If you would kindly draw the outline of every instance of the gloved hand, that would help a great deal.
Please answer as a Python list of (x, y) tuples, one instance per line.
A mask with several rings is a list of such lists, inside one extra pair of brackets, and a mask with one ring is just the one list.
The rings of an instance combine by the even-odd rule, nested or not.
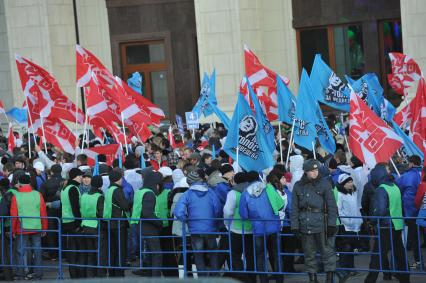
[(300, 233), (298, 229), (291, 229), (291, 234), (292, 232), (297, 239), (300, 235)]
[(337, 227), (335, 226), (327, 226), (327, 236), (330, 237), (331, 237), (335, 235), (337, 231)]

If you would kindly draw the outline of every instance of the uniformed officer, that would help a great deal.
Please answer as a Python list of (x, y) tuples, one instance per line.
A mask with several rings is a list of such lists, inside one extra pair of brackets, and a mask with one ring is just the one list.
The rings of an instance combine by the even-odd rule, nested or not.
[(292, 196), (291, 230), (296, 235), (300, 235), (304, 252), (306, 271), (308, 272), (310, 282), (318, 282), (316, 273), (318, 269), (315, 255), (318, 250), (321, 254), (321, 258), (327, 277), (326, 282), (333, 282), (333, 277), (336, 267), (336, 259), (334, 245), (336, 229), (337, 209), (336, 202), (333, 195), (331, 184), (327, 179), (319, 175), (319, 162), (310, 158), (303, 164), (304, 176), (294, 186)]

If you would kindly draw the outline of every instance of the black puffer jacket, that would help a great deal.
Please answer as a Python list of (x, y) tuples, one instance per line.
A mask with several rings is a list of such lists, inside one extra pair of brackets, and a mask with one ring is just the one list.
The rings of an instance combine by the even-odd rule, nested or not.
[[(60, 191), (63, 186), (65, 181), (62, 177), (60, 173), (50, 176), (50, 178), (43, 183), (42, 184), (40, 188), (40, 192), (42, 195), (46, 203), (55, 201), (60, 200)], [(59, 216), (60, 212), (59, 208), (47, 208), (47, 215), (50, 216)]]
[[(328, 226), (336, 226), (337, 212), (337, 207), (336, 203), (329, 180), (320, 176), (313, 180), (309, 180), (305, 173), (301, 180), (295, 183), (292, 194), (292, 204), (291, 227), (292, 230), (298, 230), (302, 233), (309, 234), (325, 232), (325, 224)], [(326, 218), (324, 219), (326, 210)]]

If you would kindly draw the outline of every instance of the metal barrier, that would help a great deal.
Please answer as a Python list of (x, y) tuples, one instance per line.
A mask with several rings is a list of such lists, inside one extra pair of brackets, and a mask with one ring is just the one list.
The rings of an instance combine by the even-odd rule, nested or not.
[[(281, 221), (281, 231), (267, 235), (254, 235), (244, 230), (244, 224), (239, 234), (225, 229), (205, 233), (190, 233), (186, 227), (193, 221), (212, 221), (225, 222), (230, 225), (232, 219), (193, 219), (182, 222), (175, 219), (128, 219), (124, 218), (108, 219), (84, 219), (97, 221), (97, 228), (90, 228), (61, 223), (65, 220), (57, 217), (45, 217), (50, 223), (48, 230), (20, 230), (16, 235), (12, 235), (7, 224), (13, 219), (36, 218), (3, 216), (0, 220), (1, 228), (1, 267), (6, 271), (21, 275), (33, 271), (36, 277), (41, 277), (44, 269), (57, 269), (57, 279), (64, 279), (64, 269), (68, 268), (72, 278), (89, 277), (124, 276), (124, 270), (132, 269), (141, 275), (176, 276), (187, 277), (191, 275), (202, 276), (209, 275), (232, 274), (239, 278), (270, 275), (279, 276), (287, 274), (301, 274), (290, 268), (295, 256), (304, 256), (301, 248), (296, 253), (298, 240), (290, 231), (289, 223), (285, 220), (269, 219), (255, 221), (266, 222)], [(401, 218), (406, 222), (411, 222), (409, 237), (413, 238), (412, 233), (416, 233), (417, 243), (408, 241), (406, 230), (394, 231), (391, 217), (362, 217), (367, 228), (361, 233), (349, 233), (343, 229), (330, 239), (336, 244), (336, 252), (339, 257), (337, 272), (348, 272), (353, 271), (395, 273), (426, 274), (421, 239), (426, 240), (424, 232), (425, 228), (416, 224), (414, 232), (412, 223), (419, 218)], [(369, 256), (370, 264), (368, 268), (360, 268), (353, 265), (354, 256)], [(41, 245), (40, 238), (44, 234), (57, 236), (58, 240), (56, 244)], [(42, 252), (57, 253), (57, 264), (50, 264), (47, 260), (41, 261)], [(410, 242), (417, 266), (415, 270), (410, 268), (407, 246)], [(172, 225), (178, 223), (182, 228), (177, 235), (172, 235)], [(369, 246), (373, 245), (372, 249), (360, 251), (355, 248), (360, 243)], [(128, 260), (128, 252), (133, 253), (138, 262)], [(128, 225), (131, 220), (139, 221), (138, 224)], [(387, 255), (390, 251), (391, 257), (390, 262)], [(84, 220), (79, 217), (71, 220)], [(170, 224), (163, 228), (163, 223)], [(192, 262), (196, 265), (194, 271)], [(349, 219), (358, 217), (344, 217)]]

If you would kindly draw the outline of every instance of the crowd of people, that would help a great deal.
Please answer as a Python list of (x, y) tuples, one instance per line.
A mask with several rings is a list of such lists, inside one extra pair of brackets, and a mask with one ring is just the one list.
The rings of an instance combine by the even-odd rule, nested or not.
[[(166, 131), (159, 131), (144, 144), (134, 138), (127, 147), (123, 162), (118, 158), (109, 166), (106, 157), (99, 154), (97, 170), (88, 165), (88, 157), (77, 148), (75, 155), (62, 152), (48, 144), (46, 151), (35, 144), (31, 144), (32, 154), (28, 150), (28, 139), (25, 134), (11, 153), (1, 149), (0, 204), (3, 276), (5, 280), (43, 278), (43, 262), (58, 260), (60, 251), (69, 266), (70, 278), (122, 277), (126, 268), (133, 266), (133, 273), (142, 276), (178, 276), (178, 268), (185, 260), (189, 272), (194, 262), (198, 276), (231, 276), (246, 282), (268, 282), (271, 271), (276, 282), (284, 282), (284, 272), (296, 272), (295, 264), (303, 263), (310, 282), (317, 282), (317, 272), (326, 272), (326, 283), (338, 279), (342, 282), (358, 274), (355, 270), (354, 251), (371, 251), (370, 270), (364, 282), (376, 282), (379, 269), (390, 270), (383, 275), (386, 281), (394, 276), (401, 282), (409, 282), (408, 270), (418, 268), (423, 264), (421, 254), (426, 222), (423, 218), (401, 219), (407, 217), (426, 217), (426, 183), (419, 156), (393, 157), (397, 168), (381, 163), (369, 169), (356, 156), (350, 156), (342, 136), (336, 135), (337, 149), (336, 154), (328, 154), (318, 146), (315, 154), (288, 142), (288, 131), (277, 137), (276, 166), (260, 172), (245, 171), (221, 149), (227, 134), (222, 124), (203, 126), (193, 134), (187, 132), (182, 136), (177, 129), (173, 130), (175, 146), (171, 147)], [(407, 264), (406, 245), (413, 253), (414, 261)], [(104, 142), (94, 139), (84, 147), (94, 147)], [(403, 242), (404, 227), (408, 227), (408, 240)], [(304, 254), (301, 258), (293, 254), (298, 250)], [(281, 156), (286, 157), (289, 150), (288, 166)], [(184, 260), (182, 251), (185, 247), (188, 252)], [(0, 138), (0, 147), (5, 143), (4, 138)], [(63, 251), (58, 250), (60, 242)], [(318, 261), (317, 252), (322, 255)]]

